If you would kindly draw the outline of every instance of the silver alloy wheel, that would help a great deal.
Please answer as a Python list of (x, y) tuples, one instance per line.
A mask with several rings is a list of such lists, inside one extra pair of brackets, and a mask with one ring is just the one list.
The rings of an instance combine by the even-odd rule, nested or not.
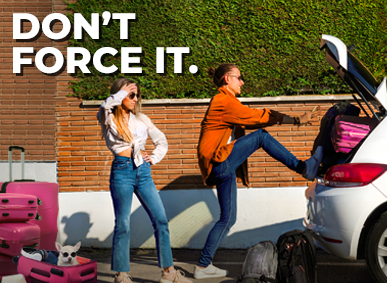
[(387, 229), (385, 229), (380, 238), (378, 243), (377, 254), (378, 262), (381, 269), (386, 276), (387, 276), (387, 265), (385, 259), (386, 257), (387, 259), (387, 242), (386, 244), (387, 236)]
[(387, 283), (387, 211), (384, 211), (370, 229), (368, 232), (365, 244), (365, 259), (370, 272), (375, 281), (381, 283)]

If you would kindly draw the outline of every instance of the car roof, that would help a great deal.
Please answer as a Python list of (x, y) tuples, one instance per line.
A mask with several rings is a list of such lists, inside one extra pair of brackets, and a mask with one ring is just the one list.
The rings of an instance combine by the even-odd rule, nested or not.
[(376, 117), (378, 118), (378, 116), (369, 105), (372, 104), (380, 113), (383, 117), (387, 108), (387, 99), (386, 78), (383, 79), (382, 83), (378, 83), (376, 79), (360, 60), (359, 60), (350, 52), (345, 44), (339, 39), (333, 36), (327, 35), (322, 35), (320, 49), (325, 50), (326, 60), (334, 69), (338, 75), (348, 83), (351, 87), (361, 98), (367, 105)]

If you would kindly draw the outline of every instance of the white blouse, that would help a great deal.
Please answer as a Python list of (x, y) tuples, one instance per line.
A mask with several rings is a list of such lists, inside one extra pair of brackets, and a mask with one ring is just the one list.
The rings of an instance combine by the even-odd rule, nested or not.
[(116, 106), (121, 105), (123, 100), (128, 94), (125, 90), (120, 90), (118, 93), (110, 95), (101, 105), (97, 114), (97, 118), (101, 125), (101, 129), (107, 146), (112, 153), (116, 156), (120, 153), (129, 148), (132, 147), (132, 157), (137, 167), (144, 163), (140, 150), (145, 150), (145, 146), (148, 135), (151, 137), (155, 148), (150, 156), (153, 164), (160, 162), (166, 154), (168, 149), (168, 144), (165, 136), (151, 121), (145, 114), (139, 113), (136, 115), (130, 113), (128, 124), (129, 129), (133, 136), (134, 142), (129, 143), (120, 138), (118, 134), (117, 127), (114, 122), (112, 110)]

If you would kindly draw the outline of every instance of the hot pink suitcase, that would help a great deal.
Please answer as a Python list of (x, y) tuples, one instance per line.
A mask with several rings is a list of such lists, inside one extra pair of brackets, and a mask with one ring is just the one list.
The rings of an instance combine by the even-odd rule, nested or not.
[(0, 184), (3, 192), (9, 192), (23, 194), (23, 193), (33, 195), (37, 197), (41, 200), (41, 205), (38, 206), (38, 213), (42, 220), (31, 220), (29, 221), (41, 227), (41, 249), (50, 250), (55, 250), (55, 243), (58, 231), (57, 219), (59, 210), (58, 199), (58, 192), (59, 188), (57, 183), (41, 182), (9, 182)]
[(39, 219), (37, 212), (38, 201), (36, 196), (20, 194), (4, 193), (6, 194), (0, 194), (0, 223), (5, 222), (25, 222), (35, 218)]
[(367, 136), (369, 132), (377, 126), (378, 122), (376, 119), (365, 117), (350, 116), (344, 115), (340, 115), (336, 117), (334, 126), (333, 126), (331, 134), (332, 143), (334, 147), (336, 152), (347, 153), (351, 151), (357, 144)]
[(84, 258), (77, 256), (77, 260), (81, 264), (73, 266), (60, 266), (20, 256), (18, 261), (17, 270), (19, 274), (23, 274), (27, 282), (28, 283), (32, 283), (36, 282), (43, 283), (88, 283), (97, 282), (97, 261)]
[(21, 254), (21, 249), (24, 247), (30, 247), (39, 248), (40, 240), (40, 228), (38, 225), (26, 222), (21, 222), (17, 223), (0, 223), (0, 254), (11, 256), (16, 256)]
[(37, 213), (41, 216), (41, 220), (31, 220), (29, 221), (41, 227), (41, 244), (40, 248), (47, 250), (55, 250), (55, 243), (58, 231), (58, 226), (57, 222), (59, 207), (58, 201), (59, 187), (57, 183), (45, 182), (35, 182), (32, 180), (24, 180), (24, 148), (15, 146), (9, 146), (9, 153), (10, 175), (10, 180), (12, 180), (12, 149), (20, 149), (22, 152), (21, 157), (22, 179), (9, 182), (0, 183), (0, 193), (12, 193), (32, 195), (37, 197), (41, 201), (41, 205), (39, 205)]
[(0, 282), (3, 276), (18, 274), (17, 273), (17, 264), (13, 263), (12, 261), (12, 257), (0, 254)]

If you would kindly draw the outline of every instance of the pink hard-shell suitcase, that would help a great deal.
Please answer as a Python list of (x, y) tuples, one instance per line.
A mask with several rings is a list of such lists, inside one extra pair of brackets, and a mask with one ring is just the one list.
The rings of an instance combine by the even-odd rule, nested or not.
[(1, 255), (0, 253), (0, 282), (3, 276), (5, 276), (17, 274), (17, 264), (13, 263), (12, 258), (11, 256)]
[[(97, 261), (77, 256), (77, 260), (81, 264), (73, 266), (61, 266), (24, 257), (23, 255), (19, 257), (17, 270), (19, 274), (23, 274), (27, 282), (28, 283), (33, 283), (37, 282), (42, 283), (86, 283), (97, 282)], [(56, 250), (54, 253), (59, 254)]]
[(10, 175), (10, 180), (12, 180), (12, 149), (20, 149), (22, 153), (21, 156), (22, 179), (9, 182), (0, 183), (1, 188), (0, 193), (12, 193), (32, 195), (37, 197), (41, 201), (41, 205), (39, 205), (37, 213), (41, 216), (41, 220), (31, 220), (29, 221), (41, 227), (41, 249), (50, 250), (55, 250), (55, 243), (58, 231), (58, 226), (57, 222), (59, 207), (58, 201), (59, 187), (57, 183), (45, 182), (35, 182), (32, 180), (24, 180), (24, 148), (16, 146), (9, 146), (9, 153)]
[(38, 248), (40, 243), (40, 227), (36, 224), (25, 222), (20, 222), (16, 223), (0, 223), (0, 254), (11, 256), (16, 256), (21, 254), (21, 249), (24, 247), (31, 247)]
[(334, 147), (336, 152), (348, 153), (376, 127), (378, 123), (376, 119), (365, 117), (350, 116), (344, 115), (340, 115), (336, 117), (334, 126), (333, 126), (331, 134), (332, 143)]
[(28, 221), (32, 219), (39, 219), (37, 212), (38, 201), (36, 196), (20, 194), (3, 193), (5, 194), (0, 194), (0, 223), (5, 222), (24, 222)]

